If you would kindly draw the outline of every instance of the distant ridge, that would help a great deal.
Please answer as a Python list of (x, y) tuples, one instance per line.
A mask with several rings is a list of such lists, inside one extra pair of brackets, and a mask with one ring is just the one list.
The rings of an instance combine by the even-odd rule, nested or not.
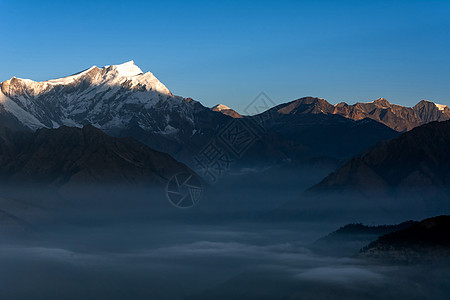
[(392, 104), (383, 98), (379, 98), (374, 101), (366, 103), (358, 103), (351, 105), (344, 102), (333, 105), (321, 98), (309, 97), (305, 97), (297, 100), (282, 104), (276, 106), (276, 110), (283, 114), (318, 114), (339, 115), (354, 120), (360, 120), (369, 118), (384, 124), (389, 127), (399, 132), (408, 131), (418, 126), (434, 121), (444, 121), (450, 119), (450, 108), (445, 105), (436, 104), (430, 101), (424, 100), (421, 101), (413, 107), (408, 107)]

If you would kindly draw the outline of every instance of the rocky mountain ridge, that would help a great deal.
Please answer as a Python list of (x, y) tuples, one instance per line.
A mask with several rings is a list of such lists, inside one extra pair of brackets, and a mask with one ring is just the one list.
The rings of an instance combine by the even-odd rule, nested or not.
[(383, 98), (379, 98), (374, 101), (366, 103), (358, 103), (351, 105), (344, 102), (333, 105), (321, 98), (309, 97), (305, 97), (297, 100), (282, 104), (275, 107), (278, 112), (282, 114), (316, 114), (337, 115), (357, 121), (368, 118), (381, 123), (399, 132), (404, 132), (421, 125), (434, 121), (444, 121), (450, 119), (450, 108), (445, 105), (436, 104), (430, 101), (422, 100), (413, 107), (408, 107), (392, 104)]

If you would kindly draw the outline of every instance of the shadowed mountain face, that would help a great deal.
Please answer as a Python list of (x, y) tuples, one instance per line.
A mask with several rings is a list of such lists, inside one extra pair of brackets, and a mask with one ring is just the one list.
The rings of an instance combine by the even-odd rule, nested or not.
[(380, 98), (372, 102), (366, 103), (357, 103), (352, 105), (342, 102), (333, 106), (324, 99), (309, 97), (305, 97), (285, 104), (277, 105), (276, 110), (282, 114), (315, 114), (338, 115), (356, 121), (368, 118), (384, 124), (394, 130), (401, 132), (410, 130), (415, 127), (434, 121), (444, 121), (450, 119), (450, 109), (444, 105), (438, 105), (432, 102), (424, 100), (420, 101), (417, 105), (411, 108), (389, 103), (386, 99)]
[(35, 133), (23, 132), (13, 132), (6, 128), (0, 128), (0, 177), (2, 182), (39, 183), (52, 186), (59, 186), (78, 183), (109, 183), (113, 182), (146, 184), (150, 186), (160, 186), (176, 173), (189, 170), (186, 166), (178, 162), (168, 155), (151, 149), (131, 138), (116, 138), (108, 136), (100, 130), (87, 124), (84, 128), (63, 127), (56, 129), (39, 129)]
[(413, 188), (432, 188), (436, 187), (446, 189), (450, 187), (450, 176), (448, 172), (450, 165), (450, 121), (443, 122), (433, 122), (414, 129), (390, 141), (381, 142), (370, 150), (352, 159), (345, 165), (327, 177), (317, 185), (313, 187), (310, 191), (331, 191), (337, 189), (357, 189), (361, 190), (368, 189)]
[(362, 250), (360, 254), (361, 257), (382, 259), (393, 260), (401, 262), (421, 262), (443, 257), (450, 258), (450, 215), (441, 215), (443, 216), (432, 217), (416, 223), (406, 229), (387, 234), (382, 236), (375, 241), (371, 243)]

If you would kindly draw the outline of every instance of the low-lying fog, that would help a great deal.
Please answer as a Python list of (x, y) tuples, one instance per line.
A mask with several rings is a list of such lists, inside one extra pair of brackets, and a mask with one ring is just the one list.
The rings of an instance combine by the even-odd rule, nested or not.
[[(362, 260), (354, 256), (365, 243), (353, 244), (348, 256), (335, 255), (332, 248), (317, 252), (309, 247), (315, 241), (349, 222), (336, 218), (313, 220), (272, 221), (269, 212), (300, 195), (302, 187), (276, 188), (278, 184), (239, 183), (247, 190), (225, 180), (215, 185), (203, 197), (197, 206), (187, 209), (178, 209), (169, 204), (163, 190), (151, 191), (141, 189), (123, 190), (112, 187), (102, 190), (87, 189), (56, 192), (48, 190), (4, 189), (0, 209), (8, 213), (0, 216), (4, 218), (0, 251), (0, 299), (271, 299), (372, 298), (393, 297), (409, 299), (444, 298), (449, 295), (449, 267), (386, 265)], [(373, 224), (374, 220), (361, 218), (360, 223)]]

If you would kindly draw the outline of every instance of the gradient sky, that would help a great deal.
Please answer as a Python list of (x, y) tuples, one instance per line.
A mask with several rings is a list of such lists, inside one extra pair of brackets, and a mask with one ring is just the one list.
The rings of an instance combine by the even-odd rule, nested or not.
[(381, 96), (396, 104), (413, 105), (423, 98), (450, 106), (450, 1), (222, 1), (218, 3), (211, 1), (78, 1), (36, 1), (0, 0), (0, 21), (1, 27), (0, 56), (2, 60), (0, 71), (0, 82), (13, 76), (38, 80), (43, 80), (70, 75), (94, 65), (101, 66), (122, 63), (132, 59), (144, 71), (151, 71), (175, 94), (196, 99), (208, 106), (222, 103), (241, 111), (261, 91), (266, 92), (276, 104), (310, 95), (324, 98), (333, 103), (344, 101), (349, 103), (371, 101)]

